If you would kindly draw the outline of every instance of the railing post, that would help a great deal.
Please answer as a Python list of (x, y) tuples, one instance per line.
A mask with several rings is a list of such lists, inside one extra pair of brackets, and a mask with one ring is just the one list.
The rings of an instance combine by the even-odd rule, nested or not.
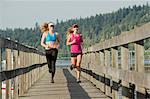
[[(24, 91), (25, 93), (28, 89), (28, 73), (23, 74), (25, 75), (25, 91)], [(25, 63), (25, 67), (29, 66), (28, 65), (28, 53), (25, 52), (25, 61), (24, 59)]]
[[(92, 64), (91, 68), (92, 72), (96, 73), (98, 68), (97, 67), (97, 57), (96, 52), (92, 52), (91, 55), (92, 59), (91, 57)], [(96, 85), (96, 80), (97, 79), (93, 78), (93, 73), (92, 76), (92, 83)]]
[[(129, 52), (128, 45), (124, 45), (122, 46), (121, 47), (121, 69), (124, 70), (129, 70)], [(128, 87), (129, 85), (127, 82), (123, 81), (122, 80), (122, 85)], [(123, 99), (129, 99), (127, 97), (123, 97)], [(122, 92), (124, 91), (123, 89)], [(125, 76), (125, 75), (124, 74), (124, 76)]]
[[(91, 60), (90, 71), (91, 69), (93, 73), (94, 72), (95, 68), (95, 53), (93, 51), (92, 53), (90, 53)], [(91, 76), (91, 81), (94, 85), (94, 81), (93, 74)]]
[[(14, 99), (18, 99), (18, 76), (14, 78)], [(17, 50), (14, 50), (14, 68), (17, 68), (18, 64), (19, 66), (18, 61), (18, 54), (19, 54)]]
[[(34, 70), (32, 70), (32, 85), (34, 82)], [(34, 64), (34, 53), (32, 53), (32, 64)]]
[[(36, 73), (36, 69), (32, 70), (34, 71), (34, 84), (36, 81), (37, 76)], [(34, 52), (34, 65), (36, 62), (36, 54)]]
[[(89, 56), (88, 58), (89, 54), (90, 53), (86, 53), (86, 54), (85, 58), (86, 57), (85, 63), (86, 67), (84, 68), (88, 70), (90, 68), (88, 68), (90, 63), (89, 62)], [(87, 79), (89, 80), (89, 75), (87, 73), (85, 74)]]
[[(36, 82), (39, 78), (39, 76), (38, 69), (37, 67), (36, 72), (37, 77)], [(36, 54), (36, 63), (38, 63), (38, 54)]]
[[(36, 79), (35, 68), (33, 71), (33, 85), (35, 83)], [(34, 61), (36, 60), (35, 53), (33, 53), (33, 64), (37, 63)]]
[[(0, 47), (0, 73), (2, 70), (2, 52)], [(2, 82), (0, 82), (0, 99), (2, 99)], [(0, 74), (0, 76), (1, 76), (1, 75)]]
[[(22, 75), (18, 76), (18, 96), (21, 96), (21, 76)], [(18, 51), (18, 68), (22, 67), (21, 66), (20, 57), (21, 59), (21, 51)]]
[[(145, 73), (144, 62), (144, 40), (140, 40), (142, 41), (135, 42), (134, 47), (135, 45), (135, 69), (136, 71), (141, 73)], [(145, 89), (143, 87), (135, 85), (135, 89), (136, 87), (135, 92), (137, 91), (145, 94), (146, 94), (145, 91)], [(139, 96), (137, 97), (143, 98), (145, 97)]]
[[(22, 88), (24, 89), (22, 89), (23, 91), (22, 95), (24, 95), (26, 84), (25, 79), (26, 81), (25, 77), (25, 74), (21, 75), (23, 76)], [(25, 66), (25, 52), (23, 52), (23, 60), (21, 60), (23, 64), (22, 65), (24, 69)]]
[[(97, 52), (95, 52), (95, 68), (94, 72), (97, 74), (99, 74), (99, 69), (101, 69), (100, 66), (100, 56), (99, 51)], [(99, 85), (99, 81), (96, 79), (95, 78), (95, 83), (98, 88)]]
[[(112, 61), (111, 60), (112, 64), (111, 62), (113, 68), (119, 69), (118, 64), (118, 47), (114, 47), (116, 48), (111, 48), (112, 55), (112, 59), (111, 57)], [(111, 86), (112, 98), (114, 99), (118, 99), (117, 95), (118, 97), (118, 92), (112, 89), (112, 84), (113, 86), (112, 80), (118, 82), (118, 78), (113, 77), (113, 73), (112, 75)]]
[[(26, 75), (26, 88), (25, 93), (28, 89), (28, 73), (24, 74)], [(28, 53), (24, 53), (26, 54), (26, 61), (25, 66), (28, 66)]]
[[(27, 74), (29, 75), (28, 82), (28, 88), (32, 87), (31, 86), (31, 71)], [(32, 65), (31, 58), (31, 53), (29, 53), (28, 58), (28, 64), (31, 65)]]
[[(100, 69), (102, 69), (102, 66), (103, 68), (105, 64), (104, 55), (104, 50), (103, 50), (99, 52), (100, 56)], [(102, 82), (100, 82), (100, 88), (104, 93), (105, 91), (105, 84)], [(99, 75), (103, 77), (104, 77), (104, 73), (100, 73)], [(101, 70), (101, 71), (102, 71), (103, 70)], [(100, 80), (100, 79), (99, 78), (99, 80)], [(102, 80), (101, 79), (101, 81), (102, 81)]]
[[(89, 57), (90, 59), (89, 54), (88, 52), (86, 55), (86, 62), (85, 60), (86, 64), (86, 69), (89, 70), (90, 65), (90, 61)], [(87, 75), (86, 73), (86, 77), (89, 81), (90, 77), (88, 74)]]
[[(105, 65), (106, 69), (108, 67), (110, 67), (110, 49), (106, 49), (104, 50), (105, 56)], [(111, 96), (111, 90), (110, 85), (109, 87), (110, 83), (109, 81), (108, 83), (106, 79), (105, 82), (105, 90), (106, 90), (105, 94), (109, 96)], [(106, 78), (110, 78), (110, 76), (106, 74), (105, 76)], [(109, 85), (106, 85), (107, 84), (109, 83)]]
[[(23, 88), (24, 80), (23, 75), (20, 75), (19, 78), (19, 96), (23, 96)], [(24, 67), (23, 66), (23, 62), (24, 58), (23, 59), (24, 53), (21, 51), (19, 51), (19, 61), (18, 59), (20, 68)]]
[(118, 49), (117, 48), (113, 48), (111, 49), (112, 53), (112, 67), (119, 69), (118, 68)]
[(105, 65), (103, 66), (110, 67), (110, 51), (108, 50), (104, 50), (105, 56)]
[[(6, 49), (6, 70), (11, 70), (12, 66), (11, 61), (11, 49)], [(6, 80), (6, 99), (11, 99), (11, 78), (10, 80)]]
[[(31, 88), (32, 82), (32, 71), (30, 71), (30, 84), (29, 84)], [(31, 65), (32, 63), (32, 53), (30, 53), (30, 60), (29, 61)]]
[[(81, 63), (82, 61), (82, 66), (80, 67), (87, 69), (88, 69), (88, 62), (89, 64), (88, 57), (88, 53), (84, 54), (83, 55), (82, 59)], [(88, 74), (84, 73), (82, 73), (84, 77), (85, 76), (87, 78), (88, 78)]]
[(121, 69), (125, 70), (129, 70), (129, 54), (128, 56), (129, 52), (128, 45), (123, 45), (125, 46), (121, 46)]
[(142, 40), (143, 41), (136, 42), (135, 45), (135, 61), (136, 71), (139, 72), (143, 72), (143, 74), (145, 70), (144, 69), (144, 41)]
[[(29, 76), (27, 72), (26, 75), (26, 90), (25, 93), (28, 89), (28, 76)], [(26, 53), (26, 62), (25, 66), (29, 66), (28, 61), (28, 57), (29, 59), (28, 54), (30, 53)]]

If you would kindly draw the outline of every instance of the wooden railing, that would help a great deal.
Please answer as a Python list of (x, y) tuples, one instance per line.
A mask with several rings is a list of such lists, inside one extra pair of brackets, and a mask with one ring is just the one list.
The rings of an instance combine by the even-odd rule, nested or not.
[[(0, 99), (2, 98), (2, 90), (6, 90), (4, 96), (5, 94), (6, 99), (18, 99), (19, 96), (23, 96), (26, 91), (44, 74), (47, 69), (48, 68), (44, 66), (46, 63), (46, 61), (44, 53), (39, 51), (38, 50), (21, 44), (17, 42), (12, 41), (8, 39), (5, 39), (0, 37), (0, 69), (1, 67), (0, 76), (0, 89), (3, 89), (1, 90), (0, 91)], [(6, 65), (4, 62), (3, 67), (6, 70), (2, 70), (2, 62), (3, 62), (6, 61)], [(2, 84), (5, 85), (6, 83), (6, 87), (4, 88), (2, 88)]]
[[(109, 40), (107, 40), (101, 43), (96, 44), (84, 50), (82, 64), (82, 76), (86, 77), (88, 79), (107, 95), (113, 98), (114, 99), (120, 99), (124, 98), (131, 99), (146, 99), (150, 97), (149, 93), (150, 85), (150, 75), (146, 73), (145, 74), (144, 59), (144, 40), (150, 38), (150, 23), (148, 23), (140, 27), (138, 27), (133, 30), (126, 32), (125, 32), (120, 35), (113, 38)], [(129, 64), (130, 64), (129, 59), (129, 44), (131, 44), (131, 42), (134, 46), (135, 56), (135, 65), (134, 69), (131, 70)], [(121, 58), (120, 62), (120, 66), (118, 60), (119, 60), (118, 56), (119, 57)]]

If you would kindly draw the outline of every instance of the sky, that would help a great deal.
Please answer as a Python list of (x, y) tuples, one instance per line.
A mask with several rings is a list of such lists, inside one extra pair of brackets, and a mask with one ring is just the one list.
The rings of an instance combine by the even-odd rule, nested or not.
[(0, 0), (0, 29), (11, 28), (23, 28), (27, 27), (30, 28), (34, 27), (36, 22), (37, 22), (40, 24), (44, 23), (45, 22), (56, 22), (56, 19), (66, 21), (70, 19), (78, 18), (82, 17), (83, 18), (93, 16), (97, 14), (104, 13), (109, 13), (115, 11), (116, 11), (120, 8), (136, 5), (142, 5), (147, 3), (147, 1), (150, 5), (150, 0)]

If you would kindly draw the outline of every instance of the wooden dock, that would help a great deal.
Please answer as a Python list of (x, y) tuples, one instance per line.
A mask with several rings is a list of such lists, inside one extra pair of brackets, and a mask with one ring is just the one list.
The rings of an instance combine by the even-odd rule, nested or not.
[(19, 99), (110, 99), (103, 93), (99, 90), (90, 82), (86, 79), (82, 77), (81, 78), (81, 83), (76, 83), (75, 72), (76, 71), (70, 71), (69, 69), (65, 68), (57, 68), (57, 71), (55, 77), (55, 83), (50, 83), (50, 76), (48, 72), (32, 86), (27, 93), (23, 96), (19, 97)]

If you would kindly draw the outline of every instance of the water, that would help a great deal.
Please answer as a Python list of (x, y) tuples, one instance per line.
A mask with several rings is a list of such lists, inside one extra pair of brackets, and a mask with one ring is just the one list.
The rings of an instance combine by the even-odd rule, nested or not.
[(144, 64), (146, 65), (150, 65), (150, 60), (144, 60)]
[(56, 62), (56, 66), (59, 67), (67, 67), (71, 65), (71, 60), (57, 60)]

